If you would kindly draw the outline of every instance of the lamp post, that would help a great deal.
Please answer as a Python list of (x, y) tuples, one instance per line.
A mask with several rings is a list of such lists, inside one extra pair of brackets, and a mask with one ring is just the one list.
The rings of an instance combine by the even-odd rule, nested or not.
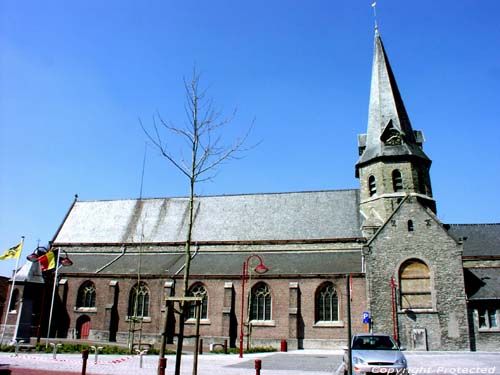
[(391, 288), (391, 303), (392, 307), (393, 329), (393, 336), (399, 346), (398, 324), (396, 312), (396, 290), (397, 284), (396, 284), (394, 276), (391, 276), (390, 286)]
[(244, 309), (245, 299), (245, 284), (248, 279), (249, 273), (248, 267), (250, 262), (252, 258), (257, 257), (260, 263), (254, 268), (255, 273), (261, 274), (266, 273), (269, 269), (263, 263), (262, 257), (256, 254), (252, 254), (243, 262), (242, 273), (241, 278), (242, 276), (242, 285), (241, 300), (242, 298), (241, 307), (240, 334), (239, 353), (239, 358), (243, 358), (243, 344), (244, 328), (243, 330), (244, 322), (244, 315), (245, 307)]

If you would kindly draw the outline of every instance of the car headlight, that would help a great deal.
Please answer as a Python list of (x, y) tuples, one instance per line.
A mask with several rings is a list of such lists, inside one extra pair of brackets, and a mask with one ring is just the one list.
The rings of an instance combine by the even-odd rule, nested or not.
[(356, 357), (353, 357), (353, 364), (365, 364), (364, 358), (363, 360), (361, 357), (354, 356)]
[(399, 357), (395, 362), (396, 365), (402, 365), (406, 366), (407, 364), (407, 362), (405, 358), (403, 357)]

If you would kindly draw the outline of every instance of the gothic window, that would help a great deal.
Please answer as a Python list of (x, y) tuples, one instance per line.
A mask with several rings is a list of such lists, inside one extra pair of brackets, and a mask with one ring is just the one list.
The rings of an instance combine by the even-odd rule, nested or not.
[(370, 196), (373, 196), (375, 193), (376, 195), (376, 181), (374, 176), (372, 175), (370, 176), (369, 177), (368, 182), (369, 192)]
[(405, 309), (415, 310), (422, 309), (432, 309), (432, 302), (431, 279), (429, 268), (425, 263), (417, 259), (412, 259), (407, 261), (401, 266), (399, 274), (400, 298), (400, 308)]
[(76, 306), (79, 307), (90, 308), (95, 307), (96, 301), (96, 289), (94, 283), (90, 281), (86, 281), (79, 287), (77, 298), (77, 302)]
[(396, 169), (397, 170), (393, 170), (392, 175), (393, 188), (394, 192), (398, 192), (403, 190), (403, 182), (402, 175), (400, 171)]
[(407, 227), (409, 232), (414, 231), (414, 225), (412, 220), (408, 220), (407, 225)]
[(331, 322), (339, 320), (339, 302), (337, 293), (332, 283), (329, 282), (322, 285), (318, 290), (316, 294), (316, 322), (321, 321), (326, 321)]
[(270, 290), (267, 284), (263, 283), (259, 283), (253, 288), (251, 293), (250, 310), (250, 320), (256, 320), (260, 321), (271, 320), (271, 313), (272, 299), (271, 295)]
[[(204, 285), (200, 283), (197, 283), (190, 288), (188, 292), (188, 296), (195, 297), (200, 297), (204, 300), (202, 300), (200, 315), (200, 319), (208, 319), (208, 294), (206, 289)], [(191, 304), (189, 308), (187, 319), (196, 319), (196, 309), (195, 304)]]
[(479, 329), (498, 329), (499, 327), (500, 310), (493, 308), (480, 308), (476, 310), (476, 311), (478, 317)]
[(129, 297), (128, 316), (143, 317), (149, 316), (149, 290), (145, 282), (140, 282), (134, 286), (131, 290)]

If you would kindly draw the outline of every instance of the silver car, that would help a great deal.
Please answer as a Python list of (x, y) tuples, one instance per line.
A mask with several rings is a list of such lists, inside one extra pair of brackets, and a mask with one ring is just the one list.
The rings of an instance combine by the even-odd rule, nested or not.
[[(353, 375), (364, 375), (368, 373), (373, 374), (396, 374), (398, 375), (407, 374), (407, 360), (396, 343), (391, 336), (384, 334), (356, 334), (352, 340), (352, 369)], [(347, 348), (344, 352), (343, 365), (344, 363), (344, 374), (348, 373), (349, 360)]]

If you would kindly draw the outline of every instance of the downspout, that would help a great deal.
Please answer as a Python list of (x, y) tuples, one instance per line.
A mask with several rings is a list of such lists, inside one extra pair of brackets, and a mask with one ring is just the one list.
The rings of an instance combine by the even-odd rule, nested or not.
[[(174, 273), (174, 276), (178, 276), (184, 269), (186, 266), (186, 261), (179, 269), (179, 270)], [(196, 248), (194, 253), (193, 254), (190, 259), (193, 260), (195, 258), (199, 251), (200, 246), (196, 244)]]
[(100, 272), (115, 262), (119, 259), (125, 254), (126, 250), (126, 246), (124, 245), (122, 245), (121, 249), (122, 251), (118, 256), (100, 268), (95, 271), (96, 274)]

